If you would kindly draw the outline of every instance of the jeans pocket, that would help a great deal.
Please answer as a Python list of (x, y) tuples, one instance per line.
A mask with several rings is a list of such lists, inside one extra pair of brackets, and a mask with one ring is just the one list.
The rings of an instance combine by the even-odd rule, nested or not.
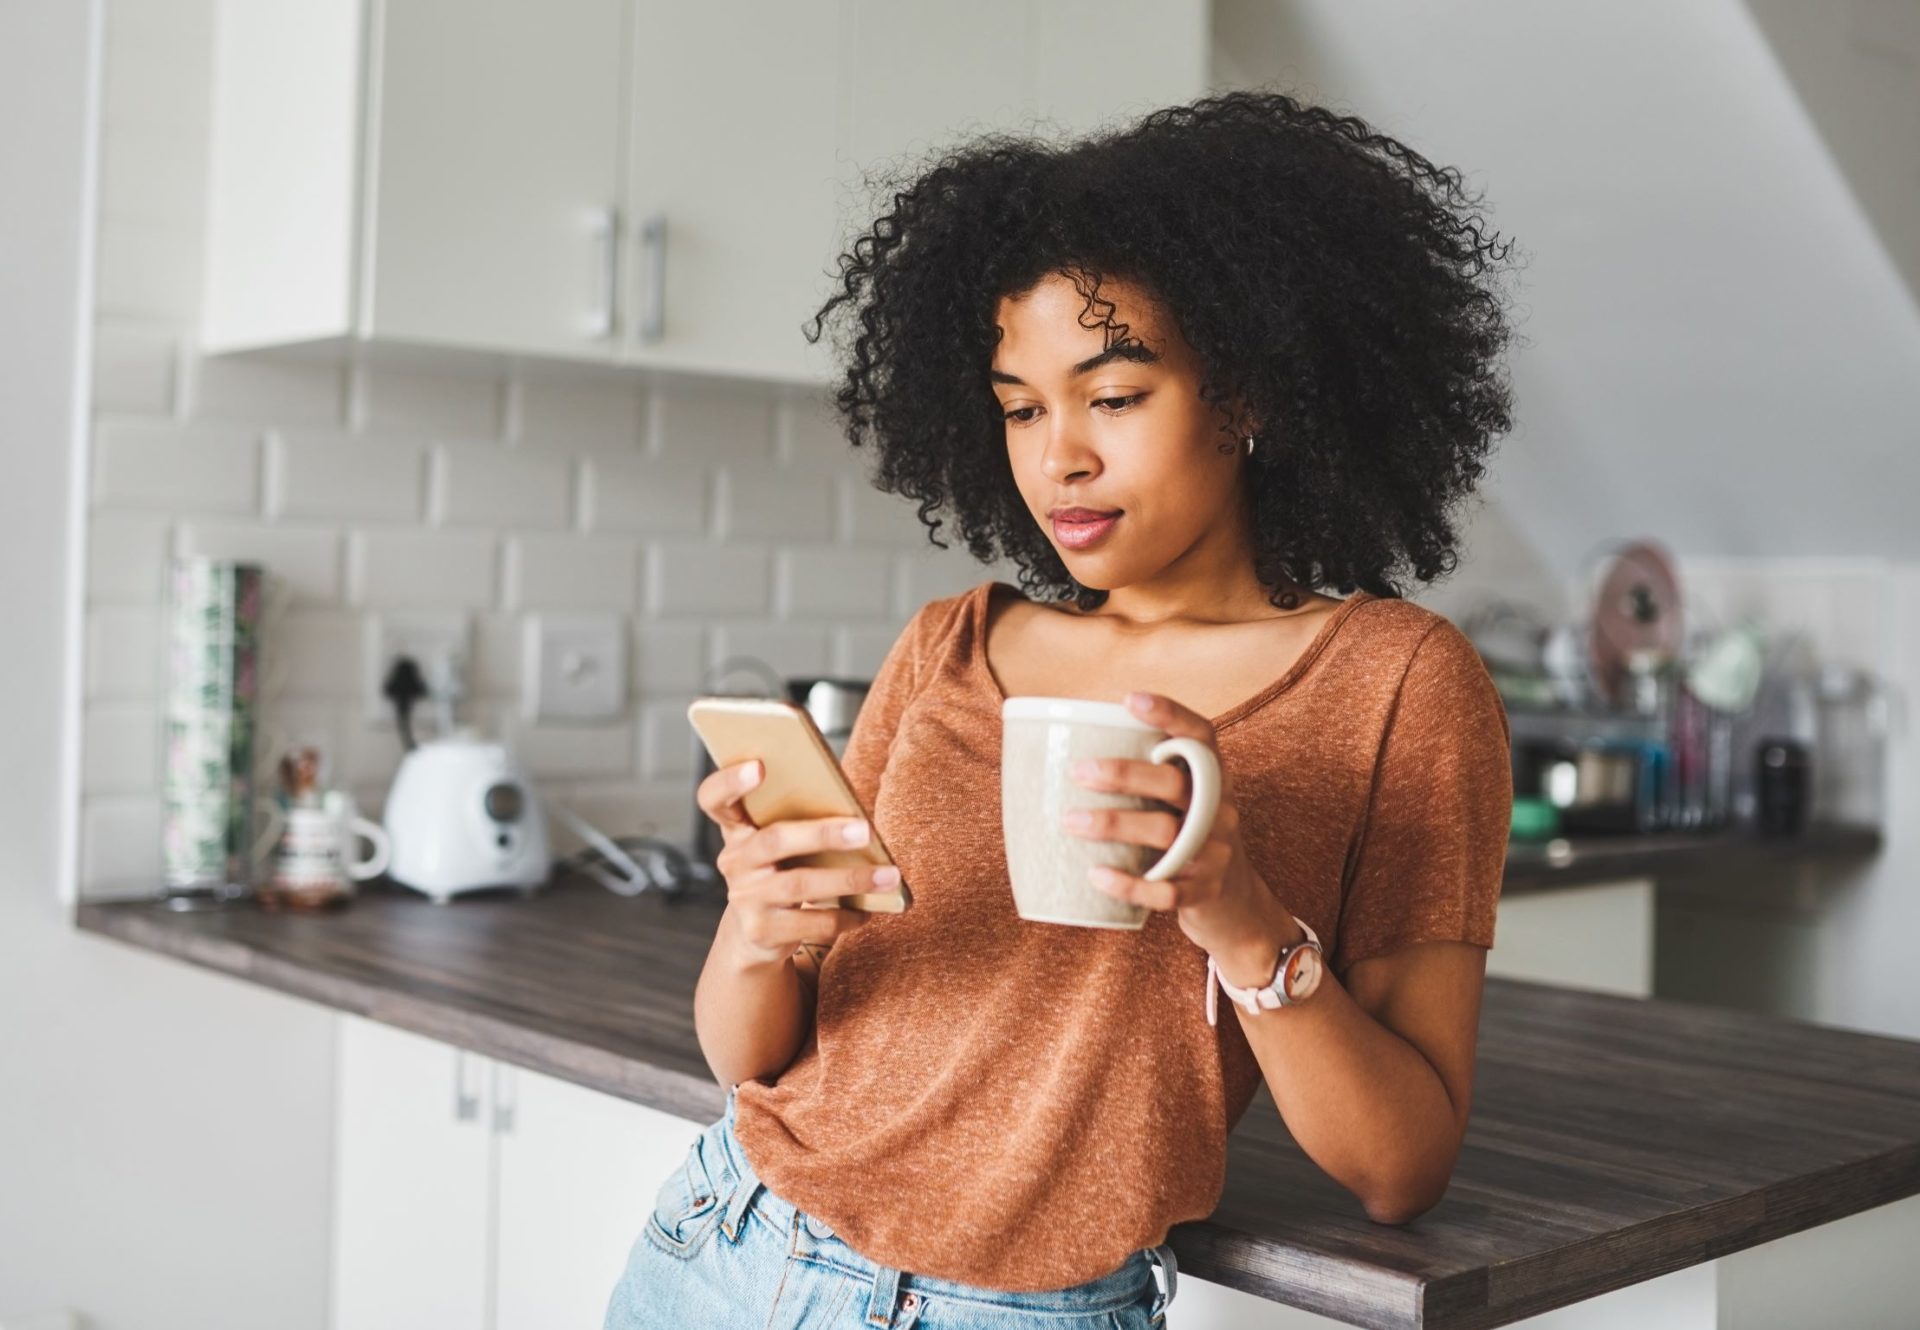
[(710, 1152), (718, 1148), (705, 1130), (694, 1141), (680, 1165), (671, 1170), (658, 1189), (644, 1231), (656, 1246), (677, 1257), (691, 1257), (715, 1228), (725, 1208), (726, 1198), (720, 1194), (720, 1171), (709, 1166)]

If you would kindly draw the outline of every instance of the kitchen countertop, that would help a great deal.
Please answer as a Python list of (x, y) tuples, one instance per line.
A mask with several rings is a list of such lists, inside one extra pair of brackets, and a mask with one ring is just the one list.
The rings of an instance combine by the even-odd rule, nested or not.
[[(1406, 1226), (1378, 1225), (1294, 1144), (1264, 1086), (1231, 1138), (1225, 1192), (1211, 1217), (1175, 1226), (1169, 1237), (1182, 1272), (1352, 1323), (1381, 1327), (1486, 1327), (1500, 1325), (1920, 1193), (1920, 1043), (1701, 1005), (1489, 978), (1483, 1007), (1472, 1119), (1450, 1191), (1439, 1205)], [(389, 882), (365, 883), (351, 907), (316, 916), (268, 911), (253, 903), (186, 913), (147, 900), (81, 903), (77, 927), (702, 1122), (718, 1117), (726, 1096), (705, 1065), (693, 1028), (692, 993), (722, 906), (718, 898), (621, 897), (575, 877), (533, 894), (480, 892), (441, 907)]]
[(1585, 834), (1538, 842), (1509, 841), (1502, 891), (1506, 894), (1638, 877), (1672, 878), (1704, 871), (1717, 873), (1767, 870), (1788, 865), (1867, 858), (1881, 850), (1883, 838), (1877, 827), (1815, 821), (1794, 836), (1766, 836), (1745, 828), (1708, 831), (1671, 831), (1635, 834)]

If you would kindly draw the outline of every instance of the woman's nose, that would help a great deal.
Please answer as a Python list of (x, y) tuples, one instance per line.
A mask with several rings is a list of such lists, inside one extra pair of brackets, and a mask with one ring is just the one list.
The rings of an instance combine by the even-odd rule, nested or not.
[(1084, 429), (1072, 422), (1051, 423), (1040, 468), (1048, 480), (1059, 482), (1070, 476), (1099, 471), (1098, 457)]

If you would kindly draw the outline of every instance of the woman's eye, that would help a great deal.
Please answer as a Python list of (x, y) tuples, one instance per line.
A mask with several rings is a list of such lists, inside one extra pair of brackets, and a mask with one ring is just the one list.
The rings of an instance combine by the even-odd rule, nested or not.
[[(1143, 392), (1125, 396), (1117, 396), (1095, 399), (1093, 405), (1107, 407), (1113, 414), (1125, 410), (1144, 398), (1147, 394)], [(1029, 423), (1038, 407), (1023, 407), (1002, 412), (1005, 419), (1020, 424)]]

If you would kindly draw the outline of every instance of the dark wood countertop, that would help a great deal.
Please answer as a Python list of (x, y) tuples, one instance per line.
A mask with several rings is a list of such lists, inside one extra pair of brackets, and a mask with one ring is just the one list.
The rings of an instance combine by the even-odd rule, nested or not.
[(1538, 842), (1510, 841), (1502, 890), (1509, 894), (1636, 877), (1675, 878), (1702, 872), (1761, 872), (1790, 865), (1853, 860), (1878, 854), (1884, 841), (1880, 830), (1871, 826), (1823, 822), (1810, 824), (1793, 836), (1766, 836), (1746, 828), (1699, 832), (1678, 831), (1631, 834), (1585, 834)]
[[(1438, 1206), (1407, 1226), (1380, 1226), (1295, 1146), (1264, 1087), (1231, 1138), (1226, 1188), (1214, 1215), (1171, 1231), (1182, 1272), (1369, 1327), (1495, 1327), (1920, 1192), (1920, 1043), (1688, 1003), (1639, 999), (1491, 978), (1484, 1003), (1472, 1121), (1450, 1192)], [(703, 1122), (722, 1112), (725, 1093), (707, 1069), (692, 1027), (692, 994), (721, 906), (715, 898), (625, 897), (567, 878), (529, 898), (488, 891), (439, 906), (392, 884), (365, 884), (351, 907), (321, 915), (276, 914), (247, 901), (219, 910), (180, 913), (155, 902), (85, 902), (75, 909), (78, 927)]]

